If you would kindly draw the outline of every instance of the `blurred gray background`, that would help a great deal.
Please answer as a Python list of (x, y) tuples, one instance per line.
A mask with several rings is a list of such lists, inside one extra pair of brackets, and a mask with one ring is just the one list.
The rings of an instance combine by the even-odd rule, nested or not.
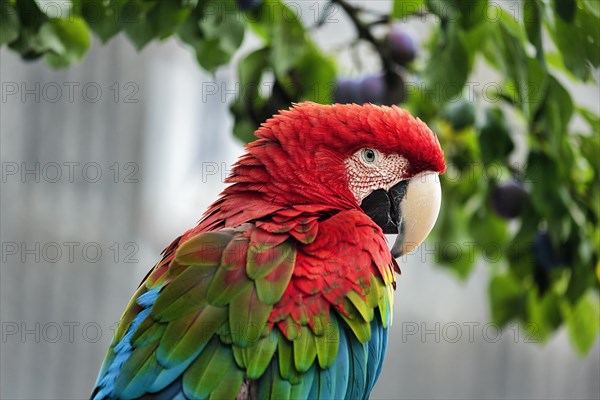
[[(0, 273), (2, 335), (0, 345), (0, 399), (80, 399), (88, 397), (119, 316), (145, 273), (158, 260), (160, 251), (175, 237), (194, 224), (223, 187), (222, 180), (243, 148), (232, 136), (228, 103), (233, 100), (236, 79), (234, 67), (222, 68), (214, 77), (198, 69), (193, 54), (174, 41), (152, 45), (138, 54), (121, 35), (105, 46), (95, 43), (82, 65), (54, 72), (42, 61), (25, 63), (4, 48), (0, 52), (1, 107), (0, 112), (2, 178), (0, 197), (2, 261)], [(401, 261), (402, 275), (398, 281), (394, 318), (384, 370), (372, 398), (405, 399), (600, 399), (600, 340), (584, 358), (575, 355), (563, 330), (544, 345), (531, 343), (517, 324), (500, 331), (488, 321), (487, 276), (491, 265), (482, 264), (464, 284), (434, 264), (433, 256), (423, 248)], [(334, 48), (353, 34), (341, 18), (339, 22), (325, 27), (316, 38), (327, 48)], [(582, 88), (577, 100), (597, 109), (600, 104), (596, 88)], [(250, 49), (254, 44), (250, 37), (243, 46)], [(376, 2), (385, 9), (387, 2)]]

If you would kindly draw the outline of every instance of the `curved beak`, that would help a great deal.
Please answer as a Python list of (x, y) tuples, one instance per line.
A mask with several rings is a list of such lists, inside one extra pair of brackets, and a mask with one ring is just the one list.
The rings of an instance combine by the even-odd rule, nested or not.
[(396, 258), (412, 251), (425, 240), (436, 222), (441, 203), (441, 188), (438, 173), (428, 172), (416, 176), (408, 180), (401, 181), (386, 191), (382, 189), (374, 191), (362, 201), (361, 207), (370, 218), (381, 227), (385, 234), (398, 234), (391, 250), (392, 256)]

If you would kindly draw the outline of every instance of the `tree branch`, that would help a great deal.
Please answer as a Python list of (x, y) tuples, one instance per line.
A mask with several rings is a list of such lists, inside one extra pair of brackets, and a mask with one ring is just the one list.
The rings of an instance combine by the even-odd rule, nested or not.
[(341, 7), (351, 20), (357, 32), (359, 38), (367, 41), (372, 44), (379, 56), (386, 71), (393, 71), (393, 64), (382, 43), (375, 37), (373, 35), (368, 24), (361, 20), (358, 14), (361, 12), (361, 9), (352, 5), (345, 0), (330, 0), (332, 4), (336, 4)]

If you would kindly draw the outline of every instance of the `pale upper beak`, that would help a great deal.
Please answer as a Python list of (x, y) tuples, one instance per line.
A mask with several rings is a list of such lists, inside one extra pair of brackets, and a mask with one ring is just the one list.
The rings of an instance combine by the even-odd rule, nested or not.
[(362, 201), (361, 207), (382, 229), (385, 234), (398, 234), (391, 250), (392, 255), (396, 258), (412, 251), (423, 242), (431, 231), (437, 219), (441, 204), (441, 189), (438, 172), (427, 172), (418, 175), (408, 180), (401, 181), (386, 191), (381, 189), (373, 192)]

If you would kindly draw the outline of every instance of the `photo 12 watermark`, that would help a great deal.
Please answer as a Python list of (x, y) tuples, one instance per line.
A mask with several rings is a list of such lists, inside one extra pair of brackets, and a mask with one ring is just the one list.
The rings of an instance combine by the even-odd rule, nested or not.
[(13, 161), (5, 161), (1, 163), (1, 183), (88, 183), (92, 184), (104, 181), (115, 183), (139, 183), (139, 164), (135, 162), (115, 162), (111, 164), (101, 163), (93, 161), (82, 162), (82, 161), (21, 162)]
[(401, 321), (401, 339), (402, 343), (418, 342), (421, 343), (450, 343), (452, 344), (460, 342), (469, 343), (481, 342), (486, 343), (498, 343), (504, 337), (508, 337), (508, 339), (515, 343), (537, 343), (541, 340), (538, 336), (539, 328), (536, 324), (532, 323), (522, 324), (516, 322), (504, 327), (492, 322), (485, 322), (469, 321), (457, 322), (453, 321), (445, 322), (427, 322)]
[(80, 342), (87, 343), (96, 343), (100, 341), (104, 335), (108, 334), (112, 337), (117, 327), (117, 323), (103, 327), (100, 323), (92, 321), (81, 322), (73, 321), (63, 321), (59, 322), (51, 321), (45, 322), (33, 321), (1, 321), (1, 344), (20, 343), (76, 343)]
[(107, 85), (92, 81), (84, 82), (69, 81), (59, 82), (45, 82), (3, 81), (0, 85), (0, 100), (2, 104), (14, 102), (25, 104), (26, 103), (64, 103), (68, 104), (79, 103), (85, 103), (92, 104), (102, 102), (109, 102), (123, 104), (136, 104), (140, 102), (139, 97), (140, 88), (138, 84), (134, 82), (114, 82)]
[(109, 243), (70, 241), (58, 242), (54, 241), (42, 242), (38, 241), (32, 242), (3, 241), (0, 245), (1, 249), (1, 259), (3, 264), (12, 263), (37, 264), (42, 262), (53, 264), (79, 264), (84, 263), (91, 264), (103, 262), (123, 263), (127, 264), (138, 263), (139, 245), (135, 242), (130, 241), (122, 243), (116, 242)]

